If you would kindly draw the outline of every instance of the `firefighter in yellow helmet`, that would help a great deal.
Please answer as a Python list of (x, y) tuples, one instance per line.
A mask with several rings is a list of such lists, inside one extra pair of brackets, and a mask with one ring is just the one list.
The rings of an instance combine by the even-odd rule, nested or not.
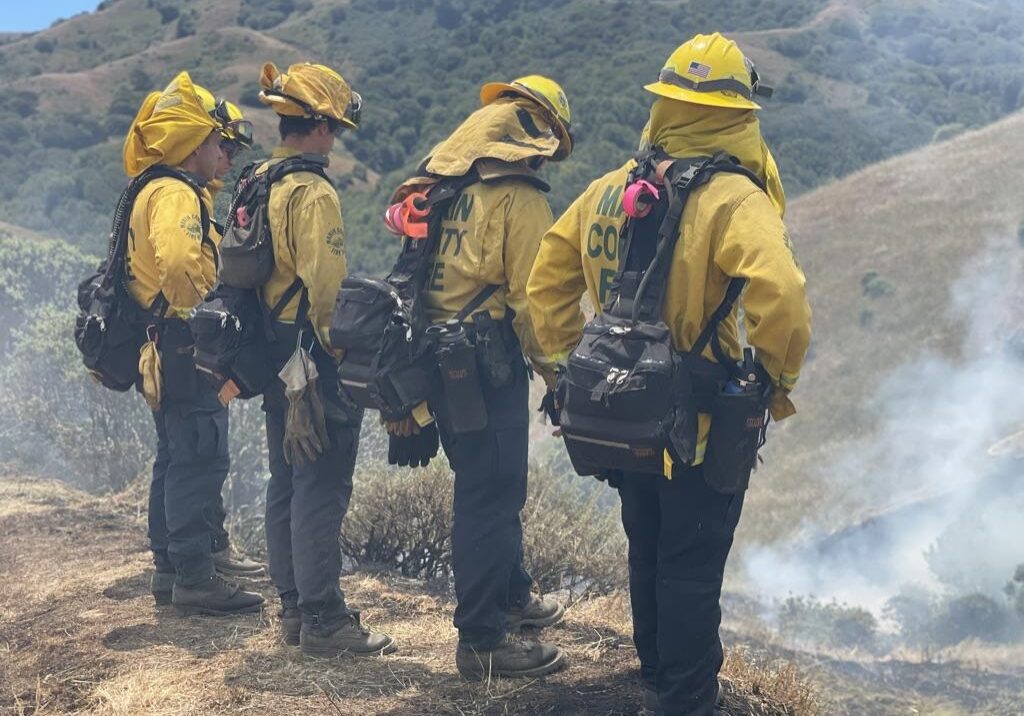
[[(606, 470), (599, 475), (618, 488), (628, 541), (634, 638), (651, 706), (660, 713), (710, 716), (718, 698), (717, 674), (722, 662), (719, 598), (725, 564), (739, 518), (750, 464), (730, 468), (720, 458), (706, 464), (708, 436), (730, 449), (735, 426), (711, 421), (705, 405), (730, 404), (719, 396), (748, 391), (762, 418), (767, 405), (777, 421), (795, 413), (788, 396), (796, 382), (810, 339), (810, 311), (805, 295), (805, 281), (783, 223), (784, 195), (776, 166), (760, 134), (755, 97), (768, 95), (753, 66), (734, 43), (717, 34), (696, 36), (673, 52), (656, 81), (645, 88), (656, 96), (643, 142), (655, 151), (637, 158), (653, 171), (646, 175), (634, 159), (593, 182), (546, 233), (528, 284), (529, 307), (537, 337), (550, 359), (573, 366), (597, 334), (580, 341), (585, 320), (579, 301), (584, 292), (597, 310), (609, 312), (593, 323), (621, 321), (606, 337), (635, 335), (638, 315), (650, 315), (648, 326), (664, 321), (675, 355), (715, 377), (711, 383), (698, 373), (683, 373), (694, 381), (666, 400), (676, 416), (687, 452), (668, 440), (663, 462), (660, 452), (612, 456), (618, 444), (629, 445), (627, 435), (602, 436), (598, 428), (586, 439), (570, 433), (566, 419), (574, 416), (572, 383), (556, 399), (570, 456), (599, 455), (608, 463), (655, 458), (659, 467), (649, 472)], [(675, 174), (673, 167), (697, 167), (720, 152), (735, 158), (739, 165), (720, 155), (722, 170), (710, 174), (676, 205), (678, 229), (662, 229), (670, 255), (661, 274), (650, 261), (673, 195), (665, 182), (682, 182), (696, 173)], [(756, 352), (750, 379), (729, 379), (741, 357), (736, 312), (725, 299), (728, 288), (741, 289), (747, 340)], [(616, 394), (645, 388), (635, 371), (598, 372), (602, 381), (587, 398), (623, 406)], [(704, 330), (710, 348), (689, 354)], [(647, 286), (660, 298), (644, 311), (648, 273)], [(641, 368), (652, 381), (656, 362)], [(740, 424), (739, 435), (761, 423)]]
[(271, 478), (267, 490), (266, 535), (270, 575), (281, 601), (282, 637), (286, 644), (299, 645), (306, 656), (335, 656), (339, 654), (377, 655), (396, 651), (393, 638), (363, 627), (358, 612), (349, 608), (338, 583), (342, 564), (338, 534), (350, 500), (362, 413), (343, 405), (338, 394), (336, 357), (325, 347), (334, 300), (347, 271), (340, 197), (321, 172), (341, 130), (358, 128), (361, 98), (335, 70), (322, 65), (298, 62), (283, 72), (269, 62), (261, 69), (259, 98), (279, 115), (280, 143), (269, 160), (256, 170), (258, 175), (291, 156), (319, 157), (318, 171), (295, 171), (270, 184), (268, 212), (276, 266), (260, 293), (268, 312), (279, 306), (268, 353), (275, 372), (282, 370), (300, 345), (309, 351), (319, 376), (315, 388), (323, 407), (325, 440), (320, 453), (306, 460), (297, 459), (290, 446), (289, 402), (283, 381), (275, 378), (264, 395)]
[(545, 380), (554, 380), (554, 369), (537, 340), (526, 303), (526, 283), (542, 237), (553, 221), (539, 169), (545, 161), (567, 158), (573, 147), (570, 108), (560, 85), (544, 76), (532, 75), (507, 83), (486, 83), (480, 92), (481, 106), (432, 151), (407, 187), (425, 179), (471, 177), (443, 215), (423, 300), (429, 321), (437, 327), (459, 316), (482, 366), (474, 403), (487, 406), (483, 421), (468, 420), (466, 399), (444, 389), (428, 403), (432, 416), (421, 410), (402, 423), (390, 423), (389, 459), (393, 464), (425, 466), (438, 450), (438, 434), (455, 474), (452, 548), (457, 606), (453, 622), (460, 633), (455, 662), (461, 675), (469, 679), (540, 676), (565, 666), (564, 652), (553, 644), (508, 638), (508, 632), (522, 626), (545, 627), (560, 620), (565, 610), (556, 600), (531, 594), (532, 579), (523, 567), (521, 512), (526, 500), (528, 436), (528, 370), (523, 354)]
[[(220, 137), (220, 157), (213, 178), (204, 185), (201, 198), (211, 214), (214, 200), (223, 186), (223, 177), (231, 168), (233, 159), (241, 148), (251, 148), (253, 138), (252, 125), (244, 119), (240, 111), (234, 104), (222, 99), (216, 99), (212, 93), (204, 87), (193, 83), (193, 89), (203, 108), (217, 124)], [(217, 572), (228, 578), (253, 578), (265, 576), (265, 570), (263, 566), (242, 554), (233, 552), (225, 525), (227, 515), (224, 507), (222, 493), (218, 491), (215, 505), (210, 512), (210, 524), (214, 565)], [(162, 482), (155, 481), (151, 486), (150, 503), (150, 518), (159, 525), (165, 523), (163, 512), (164, 496), (152, 488), (162, 487)], [(159, 602), (170, 598), (170, 581), (158, 572), (154, 580), (155, 597)], [(209, 234), (211, 241), (219, 244), (223, 230), (211, 216)]]
[(259, 610), (263, 600), (258, 594), (243, 591), (217, 574), (212, 554), (214, 546), (208, 517), (220, 503), (220, 491), (228, 470), (228, 414), (214, 390), (197, 375), (192, 359), (190, 330), (183, 320), (216, 281), (218, 233), (211, 231), (209, 196), (204, 187), (214, 177), (220, 157), (220, 127), (203, 106), (189, 75), (183, 71), (162, 91), (149, 94), (128, 131), (123, 148), (124, 169), (130, 177), (150, 177), (131, 207), (127, 256), (129, 294), (153, 316), (150, 334), (159, 356), (157, 360), (150, 349), (148, 368), (141, 371), (150, 384), (163, 387), (152, 402), (157, 435), (157, 450), (150, 493), (149, 534), (156, 569), (151, 588), (158, 604), (173, 603), (179, 613), (229, 614)]

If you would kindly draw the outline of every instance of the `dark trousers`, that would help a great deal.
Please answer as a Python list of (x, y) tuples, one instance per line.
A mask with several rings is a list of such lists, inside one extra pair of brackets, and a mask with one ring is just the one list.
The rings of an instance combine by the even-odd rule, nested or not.
[(211, 576), (214, 571), (212, 559), (215, 538), (223, 529), (223, 508), (221, 492), (230, 464), (228, 448), (228, 412), (212, 389), (203, 386), (189, 399), (172, 400), (166, 397), (161, 409), (153, 413), (157, 436), (157, 449), (150, 488), (148, 521), (150, 545), (157, 571), (175, 571), (181, 586), (195, 586)]
[[(350, 614), (339, 582), (342, 565), (339, 537), (342, 522), (349, 506), (362, 413), (343, 408), (338, 395), (336, 363), (318, 344), (311, 350), (319, 372), (318, 388), (327, 414), (327, 430), (330, 441), (327, 451), (314, 462), (298, 466), (289, 465), (285, 459), (283, 445), (288, 404), (281, 381), (276, 379), (264, 397), (271, 478), (268, 483), (265, 526), (270, 576), (285, 607), (298, 606), (304, 623), (330, 631), (341, 624)], [(294, 326), (279, 323), (274, 325), (279, 338), (271, 348), (275, 365), (278, 371), (291, 355), (296, 345)]]
[(722, 495), (706, 485), (701, 467), (678, 470), (672, 480), (650, 474), (624, 474), (619, 490), (622, 506), (622, 519), (629, 543), (630, 590), (635, 642), (645, 683), (657, 689), (662, 709), (668, 716), (712, 716), (717, 695), (717, 676), (724, 657), (718, 630), (721, 622), (720, 597), (725, 565), (742, 509), (744, 494)]
[(519, 365), (512, 384), (499, 390), (483, 386), (488, 415), (487, 428), (470, 433), (453, 434), (447, 415), (458, 406), (448, 406), (442, 397), (431, 403), (439, 423), (441, 440), (455, 475), (452, 547), (455, 589), (457, 600), (454, 621), (462, 643), (487, 650), (501, 641), (507, 630), (507, 613), (510, 607), (523, 605), (529, 597), (532, 579), (523, 566), (522, 528), (520, 513), (526, 502), (528, 462), (528, 382), (525, 367)]
[[(160, 434), (166, 432), (163, 417), (155, 413), (154, 417), (157, 433), (157, 454), (154, 460), (148, 500), (148, 533), (154, 564), (158, 572), (174, 572), (167, 553), (168, 537), (166, 523), (164, 484), (167, 467), (170, 457), (166, 437)], [(218, 493), (216, 502), (213, 506), (210, 514), (211, 548), (214, 553), (227, 549), (230, 545), (229, 535), (226, 529), (226, 513), (222, 493)]]

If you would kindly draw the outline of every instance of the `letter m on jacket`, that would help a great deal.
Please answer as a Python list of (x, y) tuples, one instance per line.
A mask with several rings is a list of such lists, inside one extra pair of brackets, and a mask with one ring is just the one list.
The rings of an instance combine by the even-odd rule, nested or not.
[(610, 184), (604, 190), (596, 209), (596, 213), (610, 218), (618, 218), (622, 212), (621, 195), (622, 187)]

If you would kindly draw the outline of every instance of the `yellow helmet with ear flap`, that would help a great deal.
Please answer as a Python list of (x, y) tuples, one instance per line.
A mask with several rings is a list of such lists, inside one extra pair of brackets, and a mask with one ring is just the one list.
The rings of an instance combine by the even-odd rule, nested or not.
[(761, 109), (760, 105), (752, 100), (755, 95), (770, 97), (773, 92), (772, 88), (762, 85), (753, 63), (746, 58), (736, 43), (716, 32), (710, 35), (697, 35), (679, 47), (672, 53), (661, 71), (657, 82), (646, 85), (645, 89), (660, 96), (701, 105), (738, 109)]
[(487, 105), (508, 94), (518, 95), (537, 102), (553, 120), (554, 128), (560, 140), (560, 145), (552, 160), (564, 159), (571, 153), (575, 140), (572, 130), (571, 113), (568, 101), (564, 92), (557, 82), (541, 75), (528, 75), (507, 83), (494, 82), (484, 84), (480, 91), (481, 105)]

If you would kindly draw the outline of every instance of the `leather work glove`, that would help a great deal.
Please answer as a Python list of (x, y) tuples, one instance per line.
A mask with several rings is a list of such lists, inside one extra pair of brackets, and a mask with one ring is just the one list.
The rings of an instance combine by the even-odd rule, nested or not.
[(439, 436), (436, 423), (432, 423), (421, 428), (417, 426), (415, 431), (404, 435), (393, 432), (389, 434), (389, 445), (388, 464), (414, 468), (427, 466), (432, 458), (437, 455), (439, 448)]
[(155, 412), (159, 410), (162, 402), (163, 386), (161, 361), (155, 341), (151, 340), (143, 344), (140, 350), (139, 369), (141, 380), (141, 391), (150, 409)]
[(285, 386), (285, 394), (289, 403), (286, 419), (283, 446), (285, 459), (291, 465), (300, 467), (319, 458), (326, 450), (329, 444), (323, 404), (317, 386), (319, 375), (314, 361), (308, 352), (299, 345), (278, 375)]

